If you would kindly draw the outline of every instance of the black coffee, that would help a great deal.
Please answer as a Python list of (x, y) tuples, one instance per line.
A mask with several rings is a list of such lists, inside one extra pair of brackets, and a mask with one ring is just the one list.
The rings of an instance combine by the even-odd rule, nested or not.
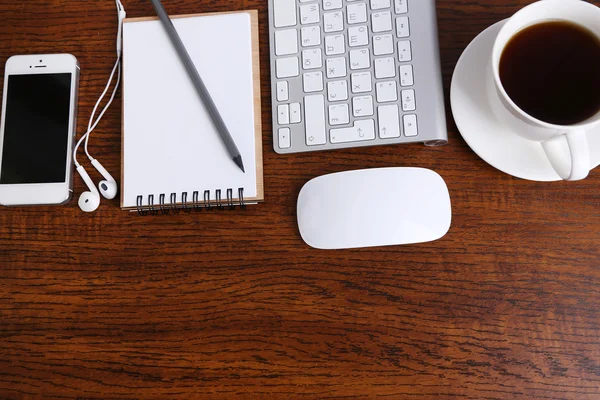
[(506, 46), (501, 56), (499, 72), (502, 85), (512, 100), (526, 113), (540, 120), (554, 124), (569, 125), (581, 122), (595, 115), (600, 109), (600, 39), (587, 29), (573, 23), (561, 21), (553, 21), (534, 25), (517, 33)]

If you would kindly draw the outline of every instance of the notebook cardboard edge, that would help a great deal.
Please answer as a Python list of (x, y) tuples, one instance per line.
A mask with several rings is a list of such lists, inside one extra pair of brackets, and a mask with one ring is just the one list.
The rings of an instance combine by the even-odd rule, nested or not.
[[(239, 10), (241, 11), (185, 14), (170, 16), (172, 19), (230, 14), (241, 13), (249, 14), (251, 23), (251, 44), (253, 80), (254, 108), (255, 132), (255, 143), (256, 183), (257, 196), (250, 198), (244, 198), (245, 202), (250, 204), (264, 201), (263, 153), (262, 132), (261, 88), (260, 81), (260, 60), (259, 43), (258, 10)], [(121, 187), (124, 183), (124, 139), (125, 131), (124, 127), (125, 111), (125, 102), (122, 100), (121, 109), (122, 114), (121, 123)], [(123, 23), (131, 23), (158, 20), (158, 17), (138, 17), (134, 18), (126, 18)], [(124, 191), (121, 189), (120, 198), (120, 206), (122, 210), (136, 211), (136, 207), (124, 207)], [(125, 89), (125, 83), (123, 78), (121, 85), (122, 97), (124, 97)], [(127, 51), (124, 47), (122, 51)]]

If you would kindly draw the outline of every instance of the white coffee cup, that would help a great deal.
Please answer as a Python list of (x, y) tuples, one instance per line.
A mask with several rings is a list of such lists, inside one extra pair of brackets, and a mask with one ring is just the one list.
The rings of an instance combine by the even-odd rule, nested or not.
[(509, 19), (500, 30), (493, 47), (491, 62), (487, 72), (488, 80), (487, 89), (492, 109), (497, 118), (515, 133), (529, 140), (540, 142), (551, 165), (562, 179), (571, 181), (583, 179), (589, 174), (590, 166), (587, 132), (592, 128), (600, 125), (600, 112), (587, 120), (571, 125), (556, 125), (535, 118), (523, 111), (510, 98), (502, 85), (499, 73), (500, 58), (505, 47), (514, 36), (523, 29), (536, 24), (551, 21), (568, 21), (583, 26), (600, 38), (600, 8), (581, 0), (541, 0), (520, 10)]

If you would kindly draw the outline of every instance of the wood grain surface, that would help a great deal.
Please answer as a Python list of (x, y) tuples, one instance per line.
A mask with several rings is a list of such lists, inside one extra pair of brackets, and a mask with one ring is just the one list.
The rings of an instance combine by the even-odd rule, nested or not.
[[(119, 210), (118, 200), (103, 201), (95, 214), (82, 214), (75, 199), (86, 187), (76, 176), (75, 197), (67, 207), (0, 208), (0, 398), (178, 399), (191, 398), (239, 399), (356, 398), (413, 399), (600, 399), (600, 169), (581, 182), (535, 183), (511, 177), (492, 168), (474, 154), (459, 135), (447, 105), (450, 145), (438, 148), (403, 145), (281, 156), (272, 151), (266, 0), (164, 0), (165, 7), (172, 14), (259, 9), (261, 48), (265, 203), (242, 211), (142, 217)], [(332, 252), (310, 249), (299, 237), (296, 220), (296, 198), (304, 182), (322, 174), (359, 168), (416, 165), (437, 170), (449, 184), (453, 205), (453, 225), (448, 235), (434, 243)], [(81, 61), (81, 75), (78, 132), (82, 132), (114, 62), (115, 13), (113, 1), (68, 0), (1, 1), (0, 6), (0, 64), (13, 54), (71, 52)], [(512, 14), (531, 0), (441, 0), (437, 2), (446, 102), (453, 67), (467, 44), (486, 27)], [(118, 178), (120, 169), (120, 102), (118, 98), (92, 137), (89, 150)], [(130, 18), (154, 15), (150, 1), (123, 1)], [(88, 167), (94, 180), (99, 175)]]

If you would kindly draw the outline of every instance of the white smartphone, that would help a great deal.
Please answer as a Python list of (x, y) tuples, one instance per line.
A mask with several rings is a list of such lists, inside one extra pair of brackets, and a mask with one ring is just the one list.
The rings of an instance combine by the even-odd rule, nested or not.
[(72, 150), (76, 127), (78, 85), (80, 68), (76, 58), (69, 54), (51, 54), (49, 55), (19, 55), (11, 57), (6, 61), (0, 128), (0, 204), (8, 206), (17, 205), (65, 204), (71, 199), (73, 174)]

